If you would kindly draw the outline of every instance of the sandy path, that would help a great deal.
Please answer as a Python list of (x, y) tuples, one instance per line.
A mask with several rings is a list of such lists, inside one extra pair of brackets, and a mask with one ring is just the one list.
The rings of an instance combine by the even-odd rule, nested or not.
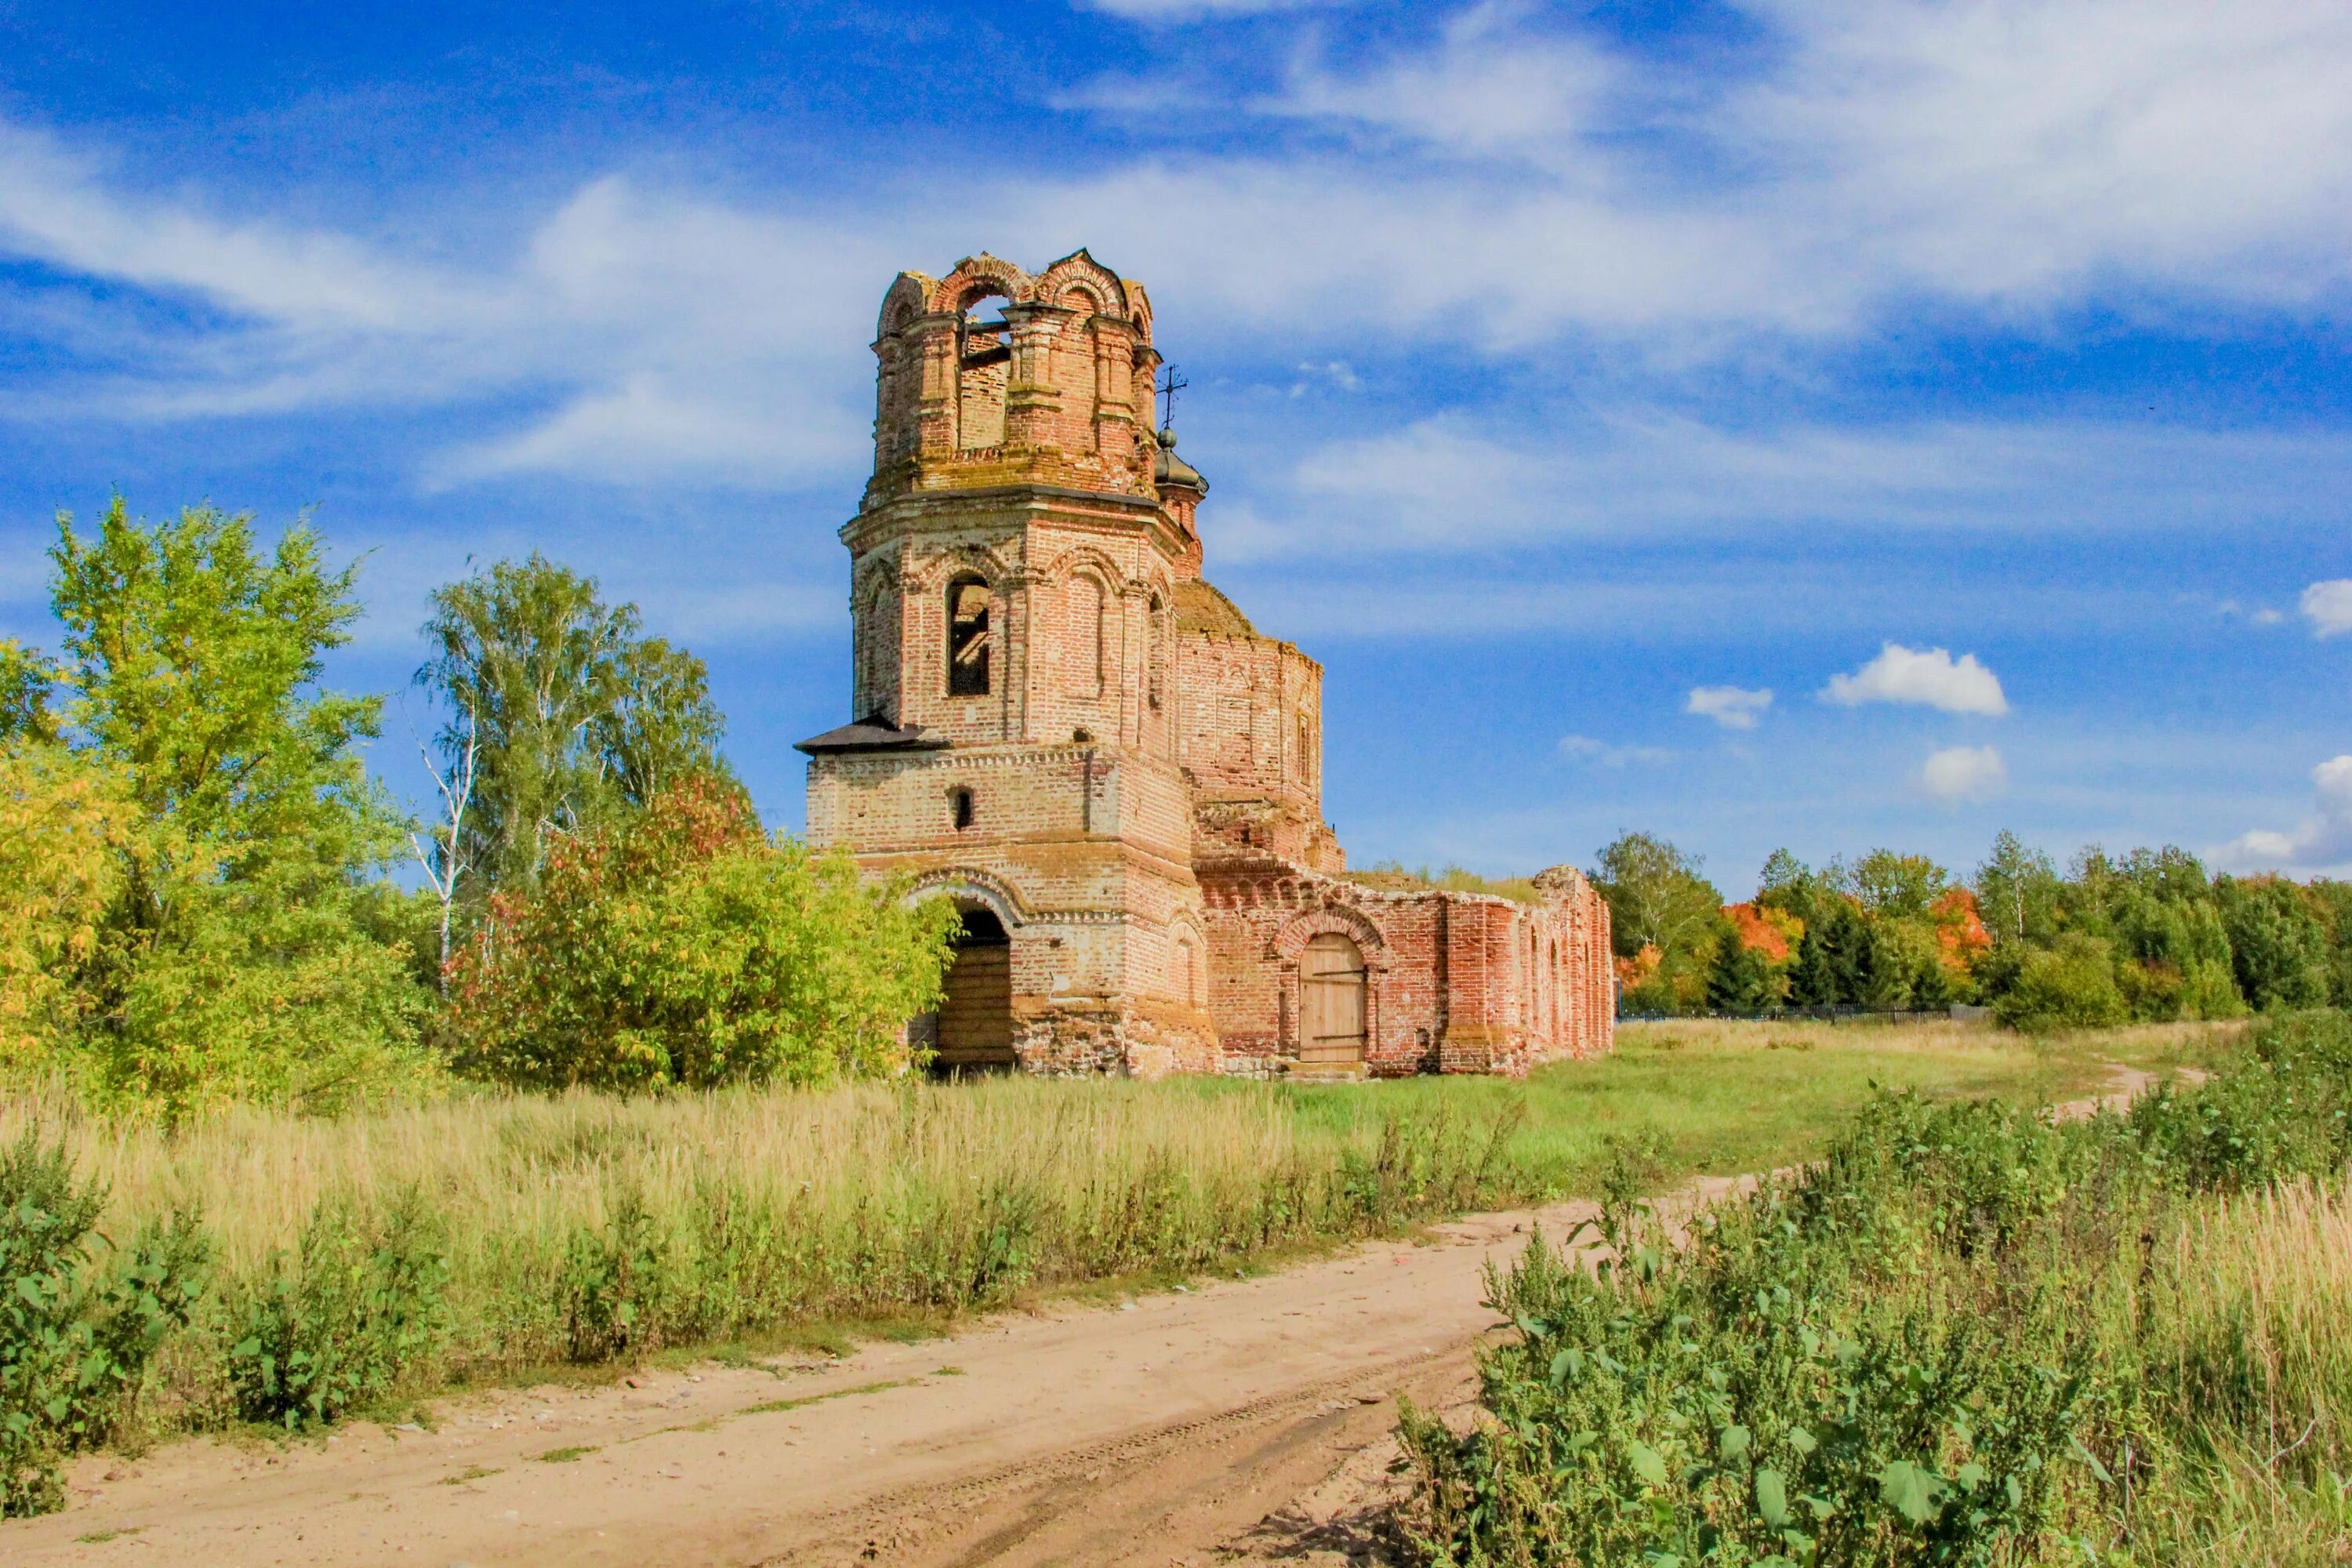
[[(59, 1515), (0, 1526), (0, 1559), (9, 1563), (1178, 1563), (1244, 1529), (1329, 1475), (1333, 1451), (1373, 1440), (1392, 1423), (1397, 1391), (1436, 1396), (1466, 1375), (1468, 1345), (1493, 1320), (1478, 1301), (1484, 1263), (1516, 1253), (1532, 1223), (1563, 1236), (1591, 1210), (1574, 1205), (1439, 1226), (1424, 1243), (1365, 1246), (1275, 1275), (1140, 1298), (1118, 1307), (1000, 1318), (920, 1345), (878, 1344), (816, 1367), (646, 1373), (635, 1387), (520, 1390), (446, 1402), (430, 1433), (352, 1424), (331, 1442), (274, 1448), (187, 1441), (134, 1461), (104, 1457), (76, 1466), (73, 1505)], [(539, 1456), (584, 1447), (595, 1451), (553, 1463)]]
[[(0, 1525), (0, 1563), (65, 1563), (751, 1564), (1204, 1564), (1241, 1557), (1340, 1564), (1370, 1550), (1366, 1521), (1385, 1488), (1397, 1394), (1444, 1409), (1469, 1396), (1474, 1347), (1494, 1318), (1480, 1303), (1483, 1268), (1516, 1255), (1534, 1225), (1562, 1238), (1594, 1211), (1582, 1202), (1439, 1226), (1423, 1242), (1371, 1244), (1263, 1279), (1213, 1282), (1118, 1306), (1002, 1317), (920, 1345), (874, 1344), (840, 1362), (645, 1374), (611, 1388), (511, 1390), (444, 1402), (432, 1432), (354, 1424), (326, 1441), (278, 1448), (194, 1440), (132, 1460), (103, 1456), (76, 1465), (71, 1507), (45, 1519)], [(2117, 1077), (2122, 1098), (2144, 1087), (2146, 1076)], [(1704, 1200), (1735, 1184), (1716, 1179), (1692, 1194)]]

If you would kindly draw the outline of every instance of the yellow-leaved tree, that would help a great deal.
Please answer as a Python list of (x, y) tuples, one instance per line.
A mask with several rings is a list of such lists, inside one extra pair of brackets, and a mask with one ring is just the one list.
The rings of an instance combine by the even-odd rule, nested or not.
[(12, 638), (0, 640), (0, 1068), (13, 1077), (48, 1067), (59, 1041), (69, 1038), (83, 1001), (70, 976), (97, 949), (106, 908), (121, 879), (115, 853), (130, 812), (123, 790), (103, 763), (64, 748), (47, 699), (58, 673), (47, 660)]

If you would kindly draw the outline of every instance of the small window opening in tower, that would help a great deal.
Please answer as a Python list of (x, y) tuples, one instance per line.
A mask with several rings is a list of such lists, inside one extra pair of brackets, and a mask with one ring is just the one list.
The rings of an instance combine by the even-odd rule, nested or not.
[(948, 633), (948, 689), (950, 696), (984, 696), (990, 693), (990, 589), (980, 576), (968, 574), (955, 577), (947, 589)]
[(971, 789), (958, 786), (950, 792), (950, 804), (953, 826), (959, 831), (970, 828), (974, 821), (974, 798)]
[(1007, 301), (1003, 296), (988, 296), (969, 306), (959, 327), (959, 448), (968, 450), (1002, 445), (1005, 437), (1005, 401), (1011, 356), (1010, 324), (1003, 313)]
[(1164, 685), (1162, 666), (1163, 658), (1165, 606), (1158, 595), (1154, 593), (1150, 601), (1147, 623), (1147, 651), (1145, 663), (1147, 707), (1157, 711), (1162, 705)]

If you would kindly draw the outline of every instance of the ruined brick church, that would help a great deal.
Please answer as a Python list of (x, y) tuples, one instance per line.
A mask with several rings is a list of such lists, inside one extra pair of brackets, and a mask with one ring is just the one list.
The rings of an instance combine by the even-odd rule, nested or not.
[(941, 1009), (909, 1025), (943, 1069), (1398, 1076), (1425, 1072), (1522, 1072), (1533, 1062), (1608, 1049), (1613, 1014), (1607, 908), (1573, 868), (1542, 872), (1534, 901), (1353, 880), (1321, 809), (1321, 668), (1293, 645), (1265, 635), (1202, 574), (1199, 511), (1209, 484), (1151, 420), (1157, 355), (1146, 291), (1079, 251), (1035, 275), (983, 254), (942, 278), (899, 274), (880, 310), (874, 470), (858, 513), (840, 531), (851, 556), (855, 722), (809, 740), (807, 827), (814, 844), (847, 846), (871, 873), (901, 873), (957, 900), (964, 921)]

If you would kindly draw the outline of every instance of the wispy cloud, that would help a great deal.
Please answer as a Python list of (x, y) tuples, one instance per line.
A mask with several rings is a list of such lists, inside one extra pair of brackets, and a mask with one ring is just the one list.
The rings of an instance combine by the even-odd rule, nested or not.
[(1996, 676), (1971, 653), (1955, 660), (1946, 647), (1916, 650), (1888, 641), (1879, 655), (1853, 673), (1834, 675), (1821, 694), (1824, 700), (1850, 707), (1873, 702), (1924, 705), (1949, 712), (2000, 716), (2009, 711), (2006, 697)]
[(1674, 761), (1676, 753), (1669, 749), (1641, 745), (1616, 745), (1580, 734), (1571, 734), (1561, 739), (1558, 748), (1563, 755), (1588, 761), (1603, 767), (1621, 768), (1632, 763), (1658, 764)]
[[(520, 251), (468, 262), (428, 225), (416, 247), (245, 211), (186, 186), (158, 195), (111, 177), (95, 149), (0, 126), (0, 249), (79, 275), (205, 303), (226, 319), (177, 330), (89, 391), (157, 417), (535, 392), (541, 413), (444, 458), (446, 476), (532, 470), (786, 483), (852, 464), (872, 369), (839, 322), (866, 318), (891, 272), (971, 247), (970, 212), (990, 214), (988, 243), (1043, 258), (1085, 244), (1145, 275), (1160, 299), (1234, 343), (1276, 325), (1301, 351), (1381, 339), (1502, 353), (1571, 337), (1666, 364), (1751, 352), (1758, 341), (1842, 342), (1889, 310), (1932, 300), (2036, 332), (2093, 299), (2136, 312), (2241, 308), (2326, 315), (2344, 301), (2352, 262), (2352, 11), (2277, 0), (2154, 8), (2128, 0), (2021, 0), (1992, 8), (1902, 0), (1752, 1), (1766, 43), (1741, 71), (1645, 58), (1517, 5), (1465, 7), (1428, 40), (1344, 62), (1304, 55), (1276, 93), (1203, 94), (1205, 120), (1338, 132), (1350, 143), (1240, 137), (1204, 146), (1166, 136), (1083, 174), (1011, 155), (950, 210), (895, 186), (815, 209), (791, 191), (724, 196), (604, 174), (555, 193)], [(1599, 444), (1599, 464), (1664, 512), (1719, 506), (1717, 486), (1682, 484), (1655, 454), (1685, 453), (1702, 481), (1749, 471), (1767, 509), (2017, 516), (2054, 492), (2033, 478), (2084, 468), (2073, 428), (1719, 431), (1654, 418)], [(2254, 438), (2093, 429), (2109, 468), (2186, 491), (2185, 510), (2233, 515), (2227, 484), (2200, 482), (2200, 439), (2242, 454), (2231, 479), (2255, 474)], [(1485, 484), (1527, 514), (1528, 450), (1436, 425), (1380, 439), (1396, 455), (1503, 465)], [(1101, 0), (1124, 16), (1161, 20), (1276, 8), (1261, 0)], [(2341, 468), (2328, 441), (2277, 438), (2291, 465)]]
[(2313, 770), (2314, 810), (2294, 831), (2257, 830), (2244, 834), (2220, 851), (2216, 858), (2235, 869), (2278, 870), (2301, 875), (2338, 870), (2352, 863), (2352, 754), (2344, 754), (2320, 763)]
[(1685, 711), (1711, 719), (1724, 728), (1743, 731), (1756, 730), (1761, 715), (1771, 706), (1775, 695), (1769, 689), (1749, 689), (1729, 685), (1696, 687), (1688, 693)]
[(1145, 22), (1180, 22), (1349, 5), (1353, 0), (1075, 0), (1079, 8), (1107, 13)]
[(2352, 632), (2352, 578), (2317, 582), (2309, 585), (2301, 595), (2300, 608), (2312, 624), (2315, 636), (2323, 638)]
[(1733, 429), (1655, 408), (1565, 416), (1538, 437), (1450, 414), (1315, 446), (1260, 487), (1268, 513), (1288, 518), (1235, 542), (1248, 554), (1311, 548), (1328, 528), (1345, 527), (1352, 549), (1428, 553), (1485, 549), (1497, 541), (1685, 533), (1741, 538), (1769, 525), (1973, 534), (2167, 529), (2243, 530), (2263, 522), (2326, 523), (2341, 516), (2337, 497), (2352, 489), (2352, 434), (2203, 430), (2058, 419), (2042, 422), (1942, 421), (1853, 426), (1795, 423)]
[(1931, 798), (1948, 805), (1982, 802), (1996, 797), (2007, 788), (2008, 775), (2005, 763), (1995, 746), (1978, 747), (1958, 746), (1932, 751), (1915, 779), (1920, 789)]

